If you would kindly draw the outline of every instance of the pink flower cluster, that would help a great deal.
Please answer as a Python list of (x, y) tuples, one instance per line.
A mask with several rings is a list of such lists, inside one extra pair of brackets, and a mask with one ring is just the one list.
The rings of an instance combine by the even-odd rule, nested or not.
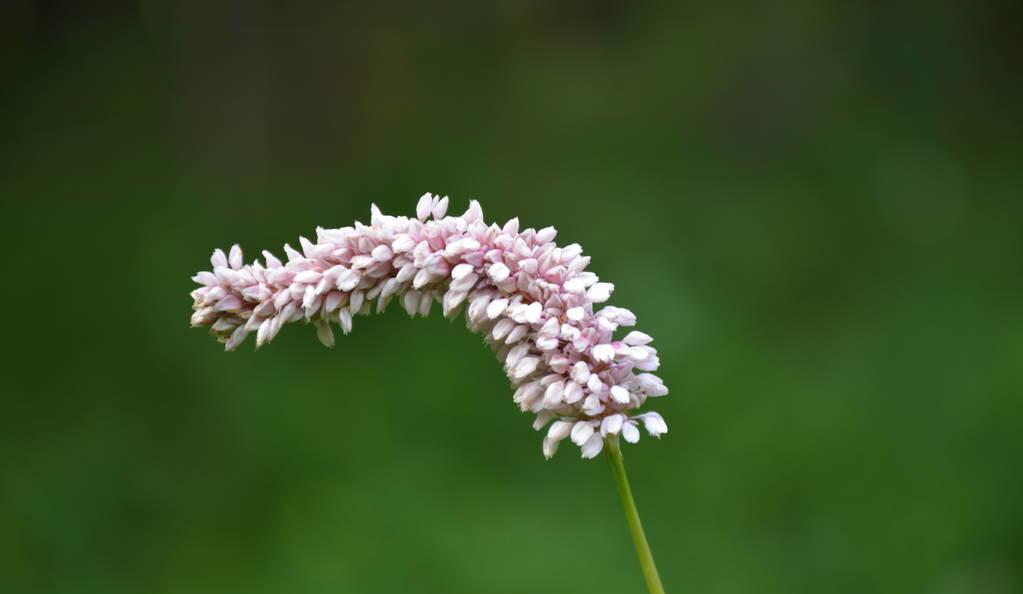
[(244, 264), (240, 247), (215, 251), (211, 259), (213, 270), (196, 274), (192, 326), (205, 326), (232, 351), (254, 332), (257, 347), (273, 340), (285, 323), (301, 321), (314, 324), (320, 341), (329, 347), (335, 344), (331, 324), (338, 324), (345, 335), (350, 332), (355, 314), (369, 314), (374, 301), (379, 313), (395, 298), (410, 315), (426, 316), (437, 301), (446, 317), (455, 317), (466, 304), (467, 326), (485, 337), (515, 388), (514, 403), (537, 416), (533, 427), (539, 430), (551, 423), (543, 443), (543, 454), (549, 459), (566, 437), (579, 446), (585, 459), (599, 455), (607, 436), (618, 435), (631, 444), (639, 440), (639, 424), (655, 438), (668, 431), (663, 418), (656, 412), (633, 414), (649, 398), (668, 394), (662, 379), (650, 373), (660, 366), (650, 335), (634, 330), (615, 340), (617, 329), (634, 325), (637, 317), (627, 309), (610, 306), (597, 307), (609, 299), (614, 287), (586, 269), (590, 261), (578, 244), (557, 247), (554, 227), (520, 230), (518, 218), (502, 226), (485, 224), (481, 206), (474, 200), (462, 216), (446, 216), (448, 199), (426, 194), (418, 202), (415, 218), (383, 215), (374, 204), (370, 223), (335, 229), (318, 228), (316, 243), (300, 237), (301, 252), (286, 245), (287, 263), (264, 250), (265, 263)]

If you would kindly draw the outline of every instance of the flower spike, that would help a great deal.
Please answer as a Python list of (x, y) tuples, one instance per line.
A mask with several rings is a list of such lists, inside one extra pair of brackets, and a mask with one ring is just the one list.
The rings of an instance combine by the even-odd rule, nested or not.
[(538, 416), (534, 425), (538, 430), (553, 421), (544, 439), (543, 452), (550, 459), (563, 439), (570, 438), (589, 459), (602, 451), (605, 437), (620, 434), (629, 444), (638, 441), (640, 423), (655, 438), (668, 431), (662, 416), (654, 412), (630, 415), (648, 399), (669, 393), (662, 380), (651, 373), (660, 363), (650, 335), (635, 330), (616, 340), (617, 329), (634, 325), (637, 317), (628, 309), (598, 305), (610, 299), (614, 286), (586, 270), (589, 261), (578, 244), (557, 247), (554, 227), (519, 230), (518, 218), (502, 226), (485, 224), (481, 205), (473, 199), (464, 215), (448, 216), (449, 199), (427, 193), (419, 199), (414, 217), (388, 216), (372, 205), (370, 225), (316, 230), (316, 242), (300, 237), (301, 252), (285, 244), (286, 263), (264, 250), (264, 262), (243, 263), (242, 251), (236, 244), (227, 251), (215, 250), (211, 258), (212, 271), (202, 271), (192, 278), (200, 287), (193, 291), (193, 327), (208, 327), (230, 352), (255, 333), (257, 348), (272, 341), (285, 324), (300, 321), (313, 324), (320, 342), (329, 347), (335, 345), (331, 324), (339, 325), (343, 334), (351, 332), (354, 315), (371, 313), (373, 301), (380, 312), (394, 299), (412, 316), (428, 314), (434, 302), (440, 303), (445, 316), (454, 317), (465, 306), (468, 328), (480, 334), (496, 354), (515, 388), (514, 403)]

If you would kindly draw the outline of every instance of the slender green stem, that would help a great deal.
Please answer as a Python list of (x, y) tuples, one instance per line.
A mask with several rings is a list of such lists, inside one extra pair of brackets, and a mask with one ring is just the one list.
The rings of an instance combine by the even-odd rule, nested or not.
[(606, 440), (606, 447), (608, 459), (615, 479), (629, 528), (635, 547), (645, 581), (650, 594), (664, 594), (664, 589), (654, 562), (631, 491), (626, 473), (617, 435), (610, 435)]

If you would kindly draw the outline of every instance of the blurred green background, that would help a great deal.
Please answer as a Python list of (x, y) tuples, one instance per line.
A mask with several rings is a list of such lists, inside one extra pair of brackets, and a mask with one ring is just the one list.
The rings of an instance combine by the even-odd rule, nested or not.
[(478, 197), (489, 219), (558, 226), (560, 242), (583, 244), (597, 272), (618, 285), (612, 303), (633, 309), (659, 349), (671, 396), (651, 403), (667, 417), (671, 433), (625, 449), (628, 467), (666, 587), (672, 593), (1003, 593), (1023, 591), (1023, 232), (1019, 2), (632, 3), (625, 0), (278, 5), (246, 2), (14, 2), (0, 9), (2, 92), (3, 393), (0, 417), (0, 590), (6, 593), (614, 593), (643, 591), (641, 579), (606, 462), (580, 460), (572, 447), (545, 463), (529, 418), (518, 413), (498, 363), (459, 322), (410, 320), (398, 309), (356, 321), (355, 332), (328, 351), (302, 326), (287, 329), (269, 349), (228, 354), (202, 331), (189, 329), (191, 274), (207, 267), (210, 250), (239, 242), (251, 256), (322, 227), (367, 220), (371, 201), (390, 213), (410, 213), (425, 190), (451, 195), (455, 213)]

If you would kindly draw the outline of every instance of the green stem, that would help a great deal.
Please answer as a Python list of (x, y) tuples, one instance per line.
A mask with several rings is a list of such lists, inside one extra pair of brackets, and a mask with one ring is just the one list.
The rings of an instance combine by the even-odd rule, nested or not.
[(650, 594), (664, 594), (664, 589), (654, 562), (653, 556), (647, 541), (629, 484), (617, 435), (611, 435), (606, 440), (606, 446), (608, 458), (617, 486), (628, 525), (635, 547), (647, 588)]

